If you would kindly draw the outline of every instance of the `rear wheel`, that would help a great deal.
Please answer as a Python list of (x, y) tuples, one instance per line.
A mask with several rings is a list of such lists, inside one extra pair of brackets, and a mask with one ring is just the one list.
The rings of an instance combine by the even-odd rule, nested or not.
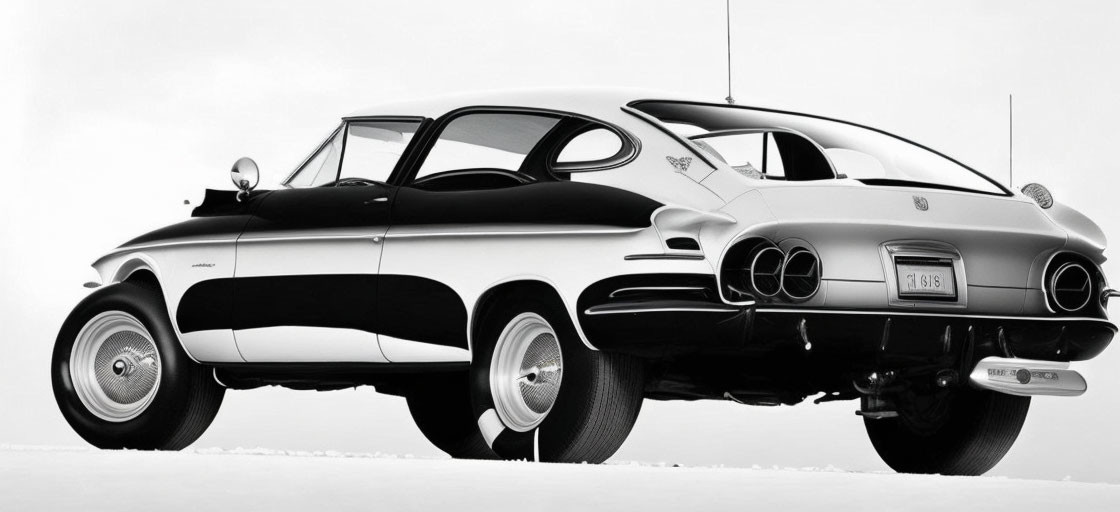
[(217, 413), (225, 390), (213, 380), (209, 369), (192, 361), (180, 346), (168, 319), (163, 299), (158, 290), (132, 283), (122, 283), (106, 287), (90, 295), (77, 306), (64, 323), (57, 338), (52, 358), (52, 381), (56, 401), (64, 417), (76, 432), (89, 443), (100, 448), (116, 448), (178, 450), (195, 441), (207, 428)]
[(411, 415), (417, 426), (428, 440), (438, 448), (454, 458), (463, 459), (496, 459), (497, 457), (484, 440), (472, 413), (468, 383), (468, 376), (466, 372), (425, 375), (422, 381), (411, 385), (405, 395)]
[(1030, 398), (1014, 396), (985, 390), (964, 389), (897, 401), (898, 417), (875, 419), (865, 418), (865, 426), (872, 443), (884, 462), (897, 472), (956, 475), (981, 475), (996, 465), (1010, 449), (1022, 428), (1029, 408)]
[(471, 368), (471, 385), (475, 416), (483, 437), (501, 458), (557, 462), (603, 462), (621, 446), (636, 421), (643, 400), (644, 374), (641, 361), (628, 356), (591, 350), (582, 343), (562, 305), (553, 297), (519, 293), (507, 298), (482, 318)]

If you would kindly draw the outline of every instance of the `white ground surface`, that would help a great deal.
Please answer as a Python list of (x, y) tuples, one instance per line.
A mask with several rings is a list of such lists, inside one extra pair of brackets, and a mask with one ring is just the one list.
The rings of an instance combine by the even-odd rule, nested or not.
[(888, 510), (1043, 510), (1120, 511), (1119, 485), (984, 477), (971, 478), (847, 472), (835, 469), (688, 467), (615, 463), (601, 466), (540, 464), (521, 462), (460, 461), (369, 454), (286, 452), (266, 450), (202, 450), (173, 453), (116, 452), (79, 448), (52, 448), (0, 445), (0, 511), (70, 510), (95, 511), (216, 510), (308, 511), (313, 510), (580, 510), (822, 510), (835, 511)]

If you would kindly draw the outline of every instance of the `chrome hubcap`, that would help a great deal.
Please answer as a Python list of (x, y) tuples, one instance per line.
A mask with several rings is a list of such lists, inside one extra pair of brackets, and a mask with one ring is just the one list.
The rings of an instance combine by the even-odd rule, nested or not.
[(496, 345), (490, 371), (491, 390), (497, 413), (506, 427), (522, 432), (530, 430), (540, 424), (554, 405), (560, 389), (563, 363), (559, 342), (555, 332), (543, 318), (533, 313), (524, 313), (512, 319), (500, 335)]
[(98, 315), (86, 323), (76, 338), (70, 360), (70, 374), (77, 396), (91, 413), (106, 421), (121, 422), (134, 418), (147, 408), (158, 389), (161, 370), (161, 361), (152, 336), (138, 319), (122, 311), (108, 311)]

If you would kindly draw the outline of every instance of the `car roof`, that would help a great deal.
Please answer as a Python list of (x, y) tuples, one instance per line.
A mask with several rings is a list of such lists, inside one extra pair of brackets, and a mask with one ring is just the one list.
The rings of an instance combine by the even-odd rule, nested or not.
[(449, 112), (466, 107), (486, 106), (534, 108), (570, 112), (603, 119), (615, 118), (622, 107), (633, 101), (650, 99), (671, 100), (704, 101), (658, 90), (630, 88), (552, 88), (500, 90), (441, 96), (380, 104), (356, 111), (344, 117), (349, 118), (384, 116), (418, 116), (437, 118)]

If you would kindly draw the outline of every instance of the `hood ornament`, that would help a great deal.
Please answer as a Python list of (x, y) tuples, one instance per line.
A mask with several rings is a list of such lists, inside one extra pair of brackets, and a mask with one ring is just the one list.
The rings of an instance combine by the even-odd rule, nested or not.
[(692, 161), (692, 157), (687, 157), (675, 158), (671, 156), (666, 156), (667, 161), (676, 169), (676, 172), (682, 173), (686, 172), (690, 165)]
[(926, 198), (921, 196), (913, 196), (913, 202), (916, 209), (920, 211), (928, 211), (929, 206), (928, 202)]

